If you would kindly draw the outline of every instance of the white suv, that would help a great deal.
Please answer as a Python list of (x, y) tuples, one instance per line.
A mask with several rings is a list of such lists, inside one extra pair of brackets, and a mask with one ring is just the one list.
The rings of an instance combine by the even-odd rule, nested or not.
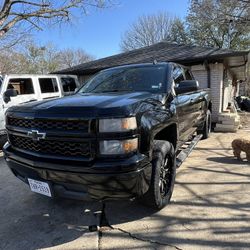
[(72, 94), (80, 86), (78, 81), (77, 76), (71, 75), (39, 75), (19, 74), (14, 75), (5, 75), (4, 77), (0, 77), (0, 138), (1, 144), (5, 137), (5, 113), (8, 108), (12, 106), (27, 102), (33, 101), (37, 101), (50, 98), (56, 98)]

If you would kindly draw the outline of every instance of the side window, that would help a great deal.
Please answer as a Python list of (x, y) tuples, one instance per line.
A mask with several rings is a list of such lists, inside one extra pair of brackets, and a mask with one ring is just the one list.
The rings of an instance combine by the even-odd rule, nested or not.
[(178, 66), (175, 66), (173, 70), (173, 78), (176, 86), (178, 86), (179, 83), (184, 80), (184, 77), (182, 68)]
[(13, 78), (11, 79), (10, 79), (8, 84), (7, 89), (13, 89), (17, 90), (18, 94), (18, 95), (33, 94), (34, 94), (34, 90), (33, 83), (31, 78)]
[(71, 92), (75, 91), (76, 87), (77, 87), (76, 84), (75, 79), (71, 77), (62, 77), (61, 80), (62, 85), (64, 93), (65, 92)]
[(58, 86), (56, 78), (39, 78), (39, 86), (40, 84), (41, 93), (51, 93), (58, 92)]
[(185, 69), (185, 76), (186, 80), (194, 80), (194, 79), (190, 71), (191, 70)]

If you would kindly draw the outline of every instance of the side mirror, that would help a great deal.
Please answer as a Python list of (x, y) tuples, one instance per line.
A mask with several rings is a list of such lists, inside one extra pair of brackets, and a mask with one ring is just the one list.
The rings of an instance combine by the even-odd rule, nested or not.
[(11, 100), (10, 97), (14, 97), (18, 95), (18, 91), (14, 89), (7, 89), (3, 94), (3, 99), (5, 103), (7, 103)]
[(175, 91), (177, 95), (190, 92), (197, 91), (199, 89), (199, 85), (198, 81), (194, 80), (183, 80), (185, 81), (182, 81), (175, 87)]

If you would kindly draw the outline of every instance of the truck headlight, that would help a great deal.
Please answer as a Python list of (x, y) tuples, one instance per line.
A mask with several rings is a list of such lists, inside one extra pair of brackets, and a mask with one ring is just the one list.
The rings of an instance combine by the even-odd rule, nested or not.
[(136, 129), (137, 127), (136, 119), (135, 117), (131, 117), (129, 118), (124, 118), (106, 119), (100, 119), (99, 122), (99, 132), (123, 132)]
[(138, 138), (133, 138), (135, 139), (121, 140), (105, 140), (100, 142), (100, 153), (103, 155), (117, 155), (130, 153), (136, 151), (138, 148)]

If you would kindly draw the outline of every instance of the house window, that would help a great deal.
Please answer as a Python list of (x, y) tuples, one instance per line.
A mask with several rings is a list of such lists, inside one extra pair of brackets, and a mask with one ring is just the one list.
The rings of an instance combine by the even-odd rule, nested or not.
[(62, 85), (64, 93), (65, 92), (71, 92), (75, 91), (75, 90), (77, 86), (76, 87), (76, 82), (74, 78), (70, 77), (62, 77), (61, 80)]
[(58, 86), (56, 78), (39, 78), (39, 82), (41, 91), (41, 93), (51, 93), (58, 92)]
[(11, 80), (10, 78), (7, 89), (15, 89), (17, 91), (18, 95), (33, 94), (34, 94), (34, 90), (33, 83), (31, 78), (12, 78)]

